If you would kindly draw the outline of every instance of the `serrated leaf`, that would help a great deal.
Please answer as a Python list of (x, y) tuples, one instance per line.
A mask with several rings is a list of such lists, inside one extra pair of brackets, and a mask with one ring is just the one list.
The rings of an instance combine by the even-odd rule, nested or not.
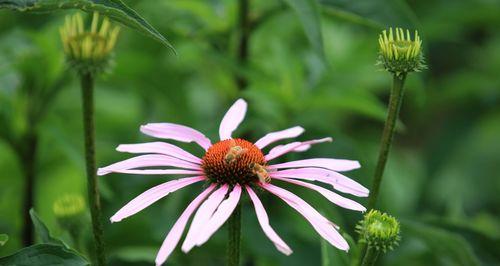
[(0, 246), (1, 246), (5, 245), (9, 238), (7, 234), (0, 234)]
[(49, 244), (60, 245), (66, 247), (66, 246), (62, 241), (51, 236), (49, 231), (45, 224), (42, 222), (36, 213), (33, 209), (29, 209), (31, 210), (29, 212), (37, 234), (40, 238), (43, 243)]
[(5, 266), (21, 266), (44, 265), (65, 265), (80, 266), (91, 265), (85, 258), (73, 251), (64, 248), (63, 246), (50, 244), (38, 244), (24, 248), (9, 256), (0, 258), (0, 265)]
[(320, 13), (319, 6), (317, 0), (283, 0), (294, 10), (302, 24), (306, 35), (313, 48), (317, 54), (324, 58), (323, 38), (321, 31)]
[(135, 11), (129, 7), (120, 0), (0, 0), (0, 9), (10, 9), (20, 11), (48, 12), (63, 9), (78, 9), (90, 13), (96, 11), (105, 15), (110, 18), (138, 31), (160, 42), (171, 49), (175, 52), (175, 50), (168, 40)]

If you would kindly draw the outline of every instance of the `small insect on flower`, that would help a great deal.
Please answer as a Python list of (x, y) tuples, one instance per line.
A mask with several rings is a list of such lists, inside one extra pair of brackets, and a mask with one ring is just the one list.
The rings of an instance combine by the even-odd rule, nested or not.
[(227, 164), (230, 164), (234, 162), (239, 158), (246, 152), (249, 150), (245, 148), (240, 147), (242, 146), (237, 146), (235, 141), (236, 140), (232, 139), (230, 141), (230, 146), (229, 150), (224, 158)]
[(253, 163), (252, 161), (249, 166), (252, 170), (252, 171), (258, 178), (261, 183), (269, 183), (271, 182), (271, 178), (265, 167), (257, 163)]
[[(315, 181), (326, 184), (341, 192), (361, 197), (368, 197), (369, 191), (365, 187), (340, 173), (359, 168), (359, 162), (350, 160), (325, 158), (306, 159), (281, 163), (268, 163), (286, 153), (307, 151), (314, 144), (331, 142), (331, 138), (325, 138), (278, 145), (266, 152), (267, 147), (276, 142), (297, 137), (305, 131), (299, 126), (269, 133), (255, 142), (232, 137), (233, 132), (243, 120), (247, 109), (247, 103), (240, 98), (230, 108), (222, 119), (219, 130), (220, 141), (213, 143), (202, 133), (192, 128), (172, 123), (151, 123), (140, 127), (144, 134), (159, 138), (187, 142), (196, 142), (205, 152), (200, 158), (172, 144), (164, 142), (155, 142), (119, 145), (117, 151), (146, 155), (140, 155), (99, 169), (98, 174), (118, 173), (160, 175), (184, 175), (188, 177), (167, 181), (144, 192), (131, 201), (110, 218), (112, 222), (118, 222), (139, 212), (160, 199), (175, 191), (195, 183), (203, 182), (208, 184), (205, 188), (186, 208), (167, 235), (156, 257), (156, 265), (162, 265), (171, 254), (180, 240), (191, 216), (194, 216), (181, 248), (186, 253), (196, 246), (202, 246), (226, 222), (240, 202), (241, 195), (246, 191), (254, 206), (258, 221), (264, 233), (283, 254), (289, 255), (293, 252), (270, 225), (266, 211), (255, 190), (268, 192), (278, 197), (303, 216), (326, 241), (339, 249), (348, 251), (349, 245), (339, 232), (339, 228), (298, 196), (269, 182), (276, 181), (290, 183), (318, 192), (331, 202), (341, 207), (362, 212), (366, 210), (362, 205), (321, 186), (311, 183)], [(169, 167), (164, 170), (157, 167)]]

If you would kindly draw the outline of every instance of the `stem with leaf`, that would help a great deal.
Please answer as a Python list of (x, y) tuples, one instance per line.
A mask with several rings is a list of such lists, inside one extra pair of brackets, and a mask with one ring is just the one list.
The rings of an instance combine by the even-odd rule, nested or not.
[(103, 227), (101, 217), (101, 209), (100, 198), (96, 173), (95, 148), (95, 135), (94, 112), (94, 78), (91, 72), (80, 73), (82, 97), (83, 117), (84, 134), (85, 154), (88, 193), (88, 197), (91, 213), (93, 234), (94, 238), (97, 263), (98, 266), (105, 266), (106, 264), (104, 248), (103, 231)]

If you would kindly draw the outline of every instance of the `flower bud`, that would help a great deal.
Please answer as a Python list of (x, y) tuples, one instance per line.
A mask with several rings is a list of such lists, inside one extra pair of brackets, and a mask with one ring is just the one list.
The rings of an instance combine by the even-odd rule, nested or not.
[(65, 20), (64, 26), (59, 29), (65, 55), (69, 64), (81, 73), (93, 73), (100, 72), (106, 69), (110, 62), (111, 54), (115, 45), (121, 27), (116, 26), (112, 27), (108, 19), (104, 18), (99, 29), (99, 13), (94, 12), (90, 30), (85, 29), (82, 17), (79, 13), (72, 16), (67, 16)]
[(360, 242), (367, 244), (369, 248), (374, 248), (378, 251), (383, 251), (384, 253), (398, 245), (400, 238), (399, 234), (400, 230), (399, 222), (394, 217), (376, 210), (370, 210), (358, 224), (356, 227), (356, 232), (360, 233)]
[(84, 198), (81, 195), (69, 194), (60, 197), (54, 202), (53, 207), (53, 211), (55, 215), (56, 219), (58, 223), (61, 227), (69, 232), (73, 237), (78, 236), (83, 229), (85, 223), (86, 213), (86, 206)]
[(422, 42), (416, 30), (414, 34), (413, 41), (409, 30), (404, 31), (402, 28), (396, 28), (394, 33), (392, 28), (390, 28), (388, 33), (385, 29), (379, 36), (379, 43), (380, 47), (378, 64), (382, 65), (386, 70), (398, 76), (404, 75), (410, 72), (418, 72), (425, 68), (423, 55), (421, 50)]

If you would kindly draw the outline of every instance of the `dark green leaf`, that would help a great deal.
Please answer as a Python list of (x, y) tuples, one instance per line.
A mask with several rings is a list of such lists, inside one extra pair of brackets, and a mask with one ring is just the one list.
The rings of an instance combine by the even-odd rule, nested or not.
[(414, 238), (421, 239), (429, 248), (433, 254), (439, 254), (441, 259), (449, 259), (455, 265), (462, 265), (466, 266), (480, 265), (479, 259), (477, 257), (474, 253), (470, 245), (463, 237), (458, 234), (444, 230), (440, 228), (422, 223), (420, 223), (407, 221), (402, 223), (402, 229), (404, 233)]
[(336, 0), (321, 0), (325, 13), (351, 22), (377, 28), (398, 27), (396, 26), (414, 28), (418, 23), (415, 15), (408, 5), (404, 1), (398, 0), (392, 0), (388, 1), (382, 0), (360, 1)]
[(314, 49), (322, 58), (324, 57), (323, 40), (321, 29), (320, 17), (319, 6), (316, 0), (285, 0), (286, 3), (295, 11), (303, 26), (306, 35)]
[(160, 42), (175, 51), (175, 50), (168, 40), (135, 11), (126, 5), (120, 0), (0, 0), (0, 9), (5, 8), (20, 11), (36, 11), (40, 12), (49, 11), (54, 11), (60, 9), (80, 9), (86, 12), (92, 12), (96, 11), (101, 13), (112, 19), (138, 31)]
[(45, 224), (42, 222), (36, 213), (33, 209), (30, 209), (30, 215), (35, 228), (36, 233), (37, 233), (43, 243), (59, 245), (66, 247), (66, 246), (62, 241), (51, 236), (49, 231)]
[(20, 250), (12, 255), (6, 257), (0, 258), (0, 265), (5, 266), (22, 266), (45, 265), (65, 265), (78, 266), (89, 265), (89, 262), (85, 258), (78, 254), (59, 245), (45, 244), (37, 244)]
[(8, 240), (9, 238), (7, 234), (0, 234), (0, 246), (6, 245), (5, 244)]

